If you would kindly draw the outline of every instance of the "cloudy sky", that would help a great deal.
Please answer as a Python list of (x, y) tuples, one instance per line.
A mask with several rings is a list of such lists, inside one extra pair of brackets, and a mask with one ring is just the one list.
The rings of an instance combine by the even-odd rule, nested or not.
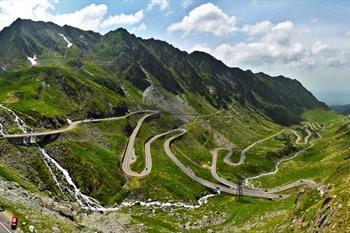
[(123, 27), (135, 34), (144, 38), (155, 38), (165, 40), (180, 48), (189, 52), (196, 50), (207, 52), (231, 66), (236, 66), (256, 72), (262, 71), (272, 75), (282, 74), (291, 78), (299, 80), (320, 99), (330, 104), (339, 104), (350, 103), (350, 1), (340, 0), (297, 1), (221, 0), (204, 1), (200, 0), (77, 0), (0, 0), (0, 29), (9, 25), (18, 17), (37, 20), (52, 21), (60, 25), (66, 24), (85, 29), (97, 31), (103, 34), (116, 28)]

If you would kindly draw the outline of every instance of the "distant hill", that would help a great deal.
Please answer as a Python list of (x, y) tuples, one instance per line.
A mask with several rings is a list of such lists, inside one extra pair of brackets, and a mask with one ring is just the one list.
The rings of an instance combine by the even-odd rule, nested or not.
[(350, 104), (346, 104), (348, 105), (341, 105), (331, 106), (332, 109), (340, 114), (345, 115), (349, 115), (350, 113)]

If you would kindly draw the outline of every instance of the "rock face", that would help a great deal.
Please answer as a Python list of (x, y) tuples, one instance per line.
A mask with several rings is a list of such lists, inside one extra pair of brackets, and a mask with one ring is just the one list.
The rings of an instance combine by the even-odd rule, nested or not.
[(347, 206), (343, 206), (341, 199), (335, 195), (332, 196), (328, 195), (324, 200), (314, 220), (314, 224), (310, 230), (310, 232), (315, 233), (332, 232), (336, 233), (341, 232), (350, 232), (350, 228), (348, 224), (350, 211), (350, 202), (348, 202)]
[(40, 117), (42, 118), (39, 118), (37, 122), (36, 122), (39, 127), (48, 128), (60, 128), (64, 126), (67, 122), (64, 118), (61, 117), (57, 118), (50, 118), (43, 116)]
[(140, 232), (140, 233), (145, 231), (145, 229), (140, 226), (136, 225), (137, 226), (130, 226), (131, 228), (130, 229), (127, 225), (130, 223), (131, 219), (129, 215), (123, 214), (118, 214), (111, 212), (113, 213), (104, 214), (98, 213), (94, 213), (87, 216), (83, 218), (82, 224), (86, 226), (89, 226), (90, 229), (85, 232), (91, 233), (95, 232), (108, 233), (116, 233), (133, 232), (137, 233)]
[(63, 216), (68, 218), (73, 221), (74, 219), (74, 214), (71, 208), (70, 207), (62, 206), (63, 207), (59, 207), (59, 214)]
[[(10, 182), (0, 178), (0, 197), (7, 202), (15, 204), (30, 210), (26, 215), (26, 218), (34, 224), (28, 225), (29, 232), (38, 232), (35, 225), (39, 215), (45, 215), (45, 221), (48, 219), (54, 219), (63, 222), (67, 225), (71, 226), (70, 232), (74, 233), (77, 232), (83, 232), (78, 228), (78, 224), (84, 227), (84, 232), (90, 233), (97, 232), (105, 233), (132, 232), (144, 232), (144, 229), (137, 226), (130, 228), (126, 226), (130, 221), (129, 215), (114, 213), (105, 214), (95, 213), (91, 214), (79, 212), (81, 210), (77, 204), (73, 202), (72, 206), (68, 203), (62, 202), (58, 202), (47, 196), (38, 194), (32, 193), (24, 189), (15, 182)], [(62, 232), (62, 227), (57, 225), (51, 225), (51, 232)], [(23, 227), (27, 227), (24, 224)]]
[(320, 233), (325, 231), (324, 230), (329, 224), (329, 222), (331, 218), (335, 211), (335, 210), (331, 204), (330, 203), (332, 199), (332, 198), (328, 196), (324, 201), (315, 219), (314, 227), (313, 228), (312, 232), (316, 233)]
[(190, 115), (185, 115), (182, 113), (195, 113), (194, 109), (193, 109), (189, 106), (187, 104), (180, 96), (170, 94), (165, 97), (158, 89), (153, 86), (149, 86), (143, 93), (143, 100), (142, 98), (143, 103), (148, 105), (149, 106), (153, 106), (157, 108), (157, 109), (161, 109), (167, 112), (173, 113), (174, 117), (186, 122), (192, 119), (194, 117)]

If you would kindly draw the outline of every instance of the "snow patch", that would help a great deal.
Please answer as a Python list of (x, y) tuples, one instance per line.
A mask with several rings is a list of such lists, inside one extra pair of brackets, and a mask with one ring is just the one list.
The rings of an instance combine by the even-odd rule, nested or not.
[(28, 57), (26, 58), (30, 61), (32, 66), (36, 66), (37, 64), (37, 60), (36, 62), (37, 58), (35, 54), (33, 57)]
[(67, 48), (69, 48), (73, 45), (63, 34), (59, 33), (60, 36), (64, 38), (63, 39), (67, 42)]

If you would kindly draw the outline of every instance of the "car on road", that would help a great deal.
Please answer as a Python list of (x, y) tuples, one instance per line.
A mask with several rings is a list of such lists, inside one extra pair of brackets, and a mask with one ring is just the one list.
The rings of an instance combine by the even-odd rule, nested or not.
[(16, 230), (17, 228), (18, 222), (18, 218), (15, 216), (13, 216), (11, 222), (11, 229)]

